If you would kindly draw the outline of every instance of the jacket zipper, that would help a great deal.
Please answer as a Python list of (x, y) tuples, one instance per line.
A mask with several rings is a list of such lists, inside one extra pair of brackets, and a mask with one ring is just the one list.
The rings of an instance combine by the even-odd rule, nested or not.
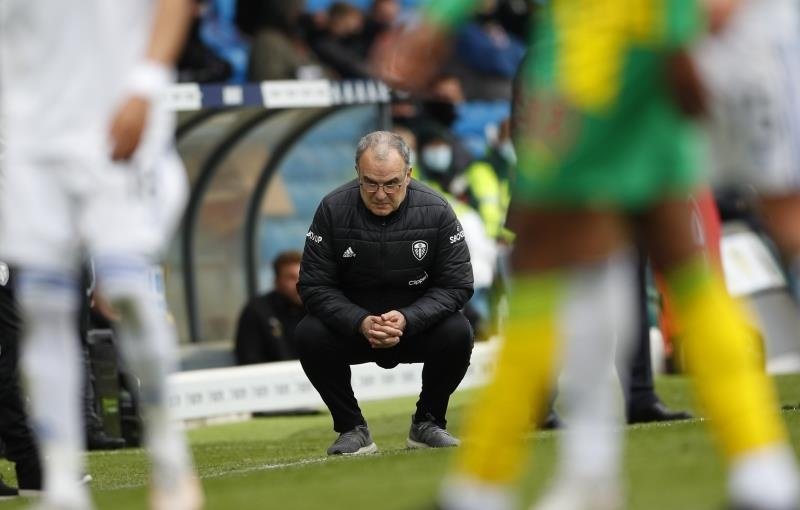
[(380, 269), (381, 269), (380, 274), (385, 279), (385, 260), (386, 256), (385, 249), (385, 232), (386, 222), (385, 220), (381, 222), (380, 248), (379, 250), (381, 262)]

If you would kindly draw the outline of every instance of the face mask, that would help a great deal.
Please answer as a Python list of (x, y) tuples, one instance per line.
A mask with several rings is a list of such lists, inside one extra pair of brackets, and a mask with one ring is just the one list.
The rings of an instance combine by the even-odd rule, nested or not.
[(507, 140), (500, 144), (497, 150), (501, 157), (508, 163), (512, 165), (515, 165), (517, 161), (517, 157), (515, 149), (511, 141)]
[(422, 159), (425, 169), (433, 173), (443, 174), (450, 168), (453, 156), (451, 147), (444, 145), (438, 145), (424, 148), (422, 152)]

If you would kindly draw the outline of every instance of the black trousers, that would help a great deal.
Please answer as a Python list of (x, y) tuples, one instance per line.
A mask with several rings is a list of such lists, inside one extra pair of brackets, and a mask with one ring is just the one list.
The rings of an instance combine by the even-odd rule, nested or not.
[(650, 326), (648, 318), (648, 306), (647, 283), (648, 260), (643, 251), (639, 249), (637, 264), (637, 300), (639, 324), (631, 350), (632, 358), (628, 367), (619, 367), (618, 372), (623, 379), (628, 379), (622, 384), (626, 400), (626, 405), (628, 413), (634, 408), (649, 406), (659, 401), (655, 391), (650, 349)]
[(400, 363), (423, 363), (422, 385), (414, 420), (430, 420), (429, 414), (442, 427), (446, 426), (446, 412), (450, 396), (462, 380), (469, 365), (473, 344), (473, 332), (469, 323), (462, 313), (458, 312), (444, 319), (435, 326), (418, 335), (403, 336), (397, 346), (387, 349), (373, 349), (362, 335), (339, 336), (314, 315), (306, 315), (297, 326), (294, 336), (295, 343), (303, 369), (331, 412), (335, 431), (342, 433), (366, 423), (352, 389), (350, 365), (373, 362), (385, 368), (391, 368)]
[[(31, 430), (29, 426), (19, 381), (18, 367), (18, 336), (16, 332), (0, 331), (0, 438), (6, 447), (5, 454), (7, 459), (16, 464), (18, 478), (25, 488), (40, 488), (34, 486), (41, 483), (39, 469), (38, 450)], [(30, 475), (27, 471), (34, 471)]]

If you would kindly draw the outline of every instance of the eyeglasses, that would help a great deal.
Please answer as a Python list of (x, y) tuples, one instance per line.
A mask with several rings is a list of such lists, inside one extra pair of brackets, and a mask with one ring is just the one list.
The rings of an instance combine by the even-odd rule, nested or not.
[(388, 195), (393, 194), (400, 190), (404, 183), (397, 183), (381, 184), (369, 182), (360, 181), (360, 185), (366, 192), (371, 193), (375, 193), (382, 188), (384, 192)]

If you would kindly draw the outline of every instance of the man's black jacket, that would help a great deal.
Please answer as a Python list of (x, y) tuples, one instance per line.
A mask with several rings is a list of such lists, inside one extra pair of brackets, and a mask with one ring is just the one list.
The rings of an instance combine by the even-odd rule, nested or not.
[(368, 314), (378, 315), (394, 309), (399, 310), (406, 318), (406, 335), (424, 331), (445, 317), (461, 309), (473, 293), (473, 277), (469, 253), (462, 228), (448, 202), (430, 188), (412, 179), (407, 189), (407, 196), (396, 211), (387, 216), (376, 216), (367, 209), (360, 196), (358, 182), (354, 180), (333, 191), (324, 198), (318, 208), (306, 238), (298, 287), (307, 310), (335, 331), (345, 335), (358, 334), (361, 322)]

